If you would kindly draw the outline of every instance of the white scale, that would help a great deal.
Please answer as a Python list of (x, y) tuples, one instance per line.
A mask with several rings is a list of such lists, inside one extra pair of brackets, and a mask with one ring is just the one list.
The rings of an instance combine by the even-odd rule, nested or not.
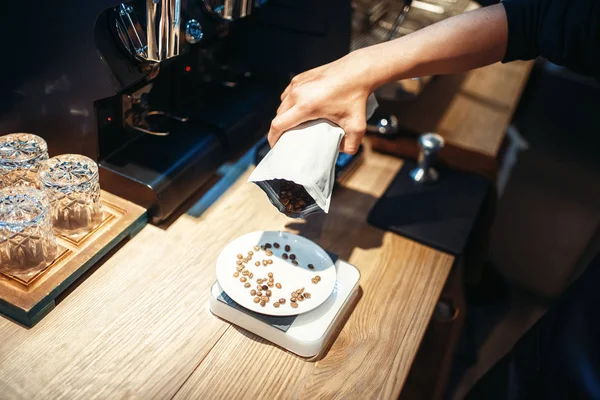
[(217, 282), (212, 287), (209, 305), (210, 311), (215, 315), (231, 323), (247, 330), (273, 343), (302, 357), (313, 358), (318, 357), (327, 347), (336, 336), (347, 316), (352, 310), (358, 298), (360, 273), (356, 267), (344, 261), (338, 259), (335, 264), (337, 276), (337, 280), (332, 294), (322, 305), (311, 311), (296, 316), (282, 317), (263, 315), (245, 309), (234, 302), (225, 294)]

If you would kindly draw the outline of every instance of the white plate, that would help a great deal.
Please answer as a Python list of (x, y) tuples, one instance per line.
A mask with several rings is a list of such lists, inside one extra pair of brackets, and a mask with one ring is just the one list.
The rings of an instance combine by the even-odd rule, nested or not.
[[(268, 231), (260, 231), (247, 234), (238, 238), (225, 247), (218, 258), (216, 270), (219, 284), (230, 298), (240, 305), (252, 311), (273, 316), (285, 316), (296, 315), (311, 311), (326, 301), (333, 291), (336, 280), (336, 270), (333, 262), (327, 253), (313, 242), (303, 237), (286, 232)], [(267, 278), (269, 272), (273, 272), (274, 282), (281, 283), (283, 288), (279, 289), (274, 286), (269, 288), (272, 292), (271, 301), (263, 307), (253, 301), (254, 297), (249, 292), (259, 284), (255, 281), (260, 278)], [(235, 278), (237, 255), (241, 254), (246, 258), (249, 250), (254, 252), (252, 259), (244, 265), (255, 277), (246, 280), (251, 283), (251, 288), (245, 288), (240, 279), (243, 275)], [(299, 308), (292, 308), (290, 304), (291, 293), (303, 287), (311, 294), (311, 298), (298, 303)], [(263, 250), (255, 251), (254, 246), (269, 243), (273, 246), (275, 242), (279, 244), (279, 248), (271, 247), (272, 256), (267, 256)], [(294, 267), (290, 259), (284, 260), (281, 255), (285, 252), (285, 245), (289, 245), (292, 249), (286, 253), (295, 255), (299, 265)], [(287, 302), (276, 309), (273, 305), (274, 301), (285, 298)], [(320, 283), (314, 284), (311, 279), (317, 275), (321, 277)], [(265, 266), (261, 263), (266, 259), (272, 259), (273, 263)], [(261, 261), (260, 267), (255, 265), (255, 261)], [(312, 264), (315, 269), (309, 269), (307, 264)]]

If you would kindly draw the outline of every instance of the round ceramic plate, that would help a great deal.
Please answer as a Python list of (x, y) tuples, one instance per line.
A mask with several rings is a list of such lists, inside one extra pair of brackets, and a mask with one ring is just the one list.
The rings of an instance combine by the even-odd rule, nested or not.
[[(312, 310), (321, 305), (332, 294), (336, 280), (336, 270), (334, 264), (328, 254), (321, 248), (311, 241), (303, 237), (285, 232), (269, 231), (261, 231), (248, 234), (238, 238), (225, 247), (218, 258), (216, 270), (219, 284), (228, 296), (241, 306), (258, 313), (276, 316), (287, 316), (301, 314)], [(275, 286), (267, 288), (272, 291), (271, 301), (263, 307), (258, 303), (254, 303), (254, 296), (250, 292), (257, 289), (257, 279), (268, 279), (268, 272), (273, 273), (274, 283), (280, 283), (283, 288), (279, 289)], [(253, 252), (252, 259), (242, 264), (246, 270), (253, 274), (253, 278), (244, 277), (252, 285), (247, 289), (240, 280), (242, 273), (237, 277), (233, 277), (237, 267), (238, 254), (248, 257), (249, 250)], [(299, 306), (295, 309), (290, 306), (291, 293), (302, 288), (310, 294), (310, 298), (297, 302)], [(268, 256), (265, 251), (261, 250), (256, 251), (254, 246), (262, 246), (268, 243), (271, 245), (272, 256)], [(283, 253), (295, 255), (298, 262), (297, 266), (293, 265), (290, 259), (283, 259)], [(277, 308), (272, 305), (282, 297), (287, 301)], [(312, 280), (318, 275), (321, 279), (316, 285)], [(263, 265), (263, 260), (273, 260), (272, 264)], [(290, 246), (290, 251), (285, 251), (286, 244)], [(308, 268), (309, 263), (313, 265), (314, 269)], [(260, 266), (255, 265), (256, 261), (260, 261)], [(279, 248), (274, 247), (275, 243), (279, 244)]]

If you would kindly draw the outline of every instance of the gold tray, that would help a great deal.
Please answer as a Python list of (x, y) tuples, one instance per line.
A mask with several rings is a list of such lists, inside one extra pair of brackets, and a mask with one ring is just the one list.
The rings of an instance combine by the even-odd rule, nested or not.
[(101, 196), (104, 214), (102, 223), (92, 231), (76, 239), (60, 236), (56, 236), (59, 247), (58, 256), (47, 268), (34, 274), (23, 275), (0, 272), (0, 313), (28, 327), (33, 326), (55, 307), (55, 299), (97, 262), (101, 258), (122, 241), (133, 236), (147, 224), (146, 209), (102, 190)]

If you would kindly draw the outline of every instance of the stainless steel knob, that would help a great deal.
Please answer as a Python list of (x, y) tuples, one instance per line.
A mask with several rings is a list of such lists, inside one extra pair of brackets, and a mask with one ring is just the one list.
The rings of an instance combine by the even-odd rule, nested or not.
[(390, 115), (389, 117), (385, 117), (379, 118), (375, 121), (368, 121), (367, 127), (367, 131), (380, 134), (386, 136), (390, 135), (394, 135), (398, 133), (398, 129), (399, 123), (397, 117), (394, 115)]
[(418, 166), (410, 172), (410, 176), (415, 182), (422, 183), (434, 182), (438, 180), (439, 176), (438, 172), (433, 168), (439, 152), (444, 147), (444, 139), (439, 135), (432, 133), (428, 133), (420, 136), (418, 142), (420, 150), (418, 161)]

